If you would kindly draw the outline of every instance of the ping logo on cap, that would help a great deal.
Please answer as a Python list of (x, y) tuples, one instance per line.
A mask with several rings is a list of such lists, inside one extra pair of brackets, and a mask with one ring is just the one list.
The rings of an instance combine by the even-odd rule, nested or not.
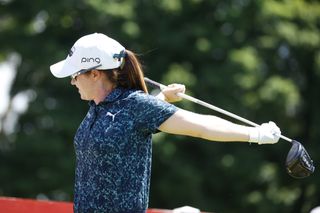
[(90, 62), (88, 63), (95, 62), (98, 64), (100, 64), (101, 60), (99, 57), (94, 58), (92, 57), (88, 58), (84, 57), (81, 59), (81, 63), (86, 63)]

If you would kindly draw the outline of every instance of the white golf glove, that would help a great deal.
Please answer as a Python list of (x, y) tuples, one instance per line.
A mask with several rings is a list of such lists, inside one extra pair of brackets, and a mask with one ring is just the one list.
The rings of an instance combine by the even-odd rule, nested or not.
[(275, 123), (270, 121), (271, 122), (265, 123), (257, 127), (251, 128), (249, 131), (249, 142), (261, 144), (272, 144), (277, 143), (280, 137), (281, 133), (280, 129), (279, 128)]

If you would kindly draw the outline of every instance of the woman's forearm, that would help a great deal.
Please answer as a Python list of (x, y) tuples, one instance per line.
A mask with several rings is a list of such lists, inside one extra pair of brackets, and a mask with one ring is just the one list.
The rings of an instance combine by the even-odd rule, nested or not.
[(223, 142), (232, 141), (236, 142), (238, 141), (249, 142), (261, 144), (270, 144), (277, 143), (281, 134), (280, 130), (274, 122), (263, 123), (262, 125), (255, 127), (250, 127), (236, 124), (215, 116), (207, 115), (203, 115), (180, 109), (178, 111), (163, 123), (161, 125), (159, 129), (164, 132), (175, 134), (197, 137), (213, 141), (225, 141)]
[(159, 130), (169, 133), (197, 137), (213, 141), (249, 141), (249, 129), (252, 127), (241, 126), (215, 116), (207, 115), (203, 115), (195, 113), (180, 109), (171, 117), (160, 126)]
[(201, 138), (214, 141), (239, 141), (248, 142), (249, 140), (249, 129), (250, 127), (239, 125), (228, 121), (215, 116), (207, 115), (198, 115), (197, 118), (198, 133), (200, 138)]

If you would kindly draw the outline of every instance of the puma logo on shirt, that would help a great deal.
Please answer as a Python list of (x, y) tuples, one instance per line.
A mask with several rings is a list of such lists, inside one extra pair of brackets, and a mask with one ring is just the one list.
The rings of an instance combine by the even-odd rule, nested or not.
[(113, 114), (109, 112), (108, 111), (106, 115), (108, 116), (111, 116), (112, 117), (112, 121), (114, 121), (116, 115), (120, 112), (121, 112), (121, 110), (117, 112), (118, 113)]

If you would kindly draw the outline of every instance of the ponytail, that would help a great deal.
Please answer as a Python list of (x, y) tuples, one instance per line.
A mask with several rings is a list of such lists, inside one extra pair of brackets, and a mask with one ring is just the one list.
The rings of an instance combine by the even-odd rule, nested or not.
[(106, 73), (110, 81), (118, 86), (120, 86), (131, 89), (136, 89), (144, 91), (146, 93), (148, 93), (146, 85), (144, 80), (144, 76), (143, 72), (142, 67), (137, 57), (132, 51), (126, 49), (126, 53), (124, 58), (123, 59), (123, 64), (119, 68), (111, 70), (108, 70)]

